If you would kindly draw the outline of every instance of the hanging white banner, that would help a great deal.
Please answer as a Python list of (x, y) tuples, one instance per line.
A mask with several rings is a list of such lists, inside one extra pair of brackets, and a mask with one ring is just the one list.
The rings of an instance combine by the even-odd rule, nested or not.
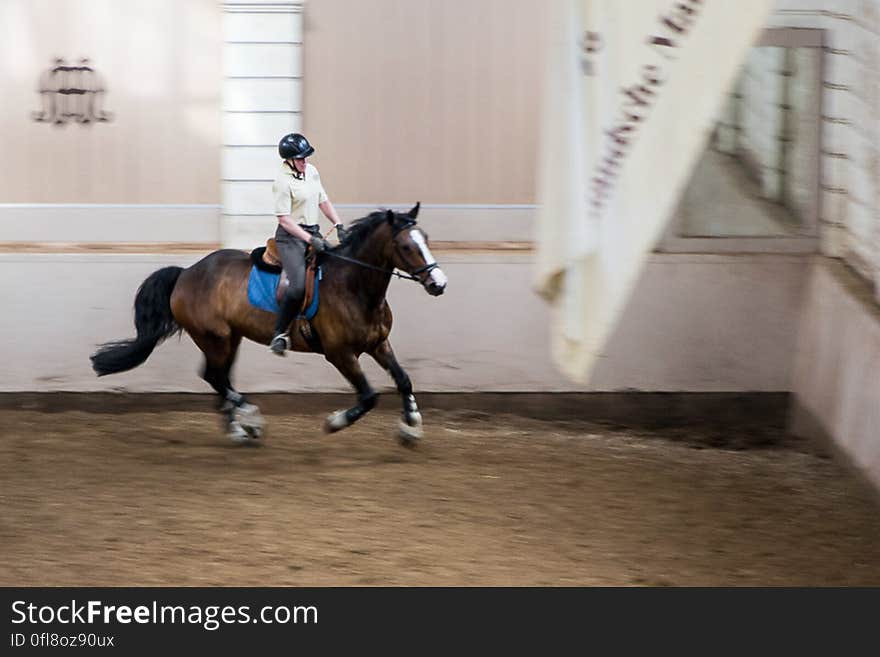
[(574, 381), (587, 380), (626, 303), (645, 259), (659, 238), (707, 140), (714, 121), (748, 51), (764, 24), (775, 0), (550, 0), (551, 28), (540, 152), (537, 291), (554, 305), (552, 356), (558, 367)]

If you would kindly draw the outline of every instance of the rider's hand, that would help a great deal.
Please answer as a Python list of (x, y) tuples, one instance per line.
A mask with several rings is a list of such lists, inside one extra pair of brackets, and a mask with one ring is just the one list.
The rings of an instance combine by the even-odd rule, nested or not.
[(342, 242), (346, 239), (348, 235), (348, 230), (340, 223), (335, 225), (336, 233), (339, 241)]
[(316, 235), (311, 237), (310, 243), (316, 253), (322, 253), (332, 246), (322, 237)]

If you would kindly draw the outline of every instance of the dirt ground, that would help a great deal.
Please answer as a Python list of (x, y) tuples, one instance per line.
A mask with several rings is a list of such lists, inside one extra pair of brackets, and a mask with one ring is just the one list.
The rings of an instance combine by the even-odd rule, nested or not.
[(106, 414), (72, 410), (57, 412), (3, 408), (0, 415), (0, 585), (238, 585), (279, 586), (468, 585), (880, 585), (880, 508), (872, 491), (832, 457), (775, 431), (733, 436), (693, 427), (649, 431), (580, 420), (540, 420), (484, 411), (424, 409), (426, 437), (416, 449), (405, 449), (395, 442), (396, 405), (387, 400), (357, 426), (329, 437), (319, 431), (327, 408), (303, 414), (268, 414), (269, 432), (262, 447), (239, 447), (223, 440), (216, 415), (206, 410)]

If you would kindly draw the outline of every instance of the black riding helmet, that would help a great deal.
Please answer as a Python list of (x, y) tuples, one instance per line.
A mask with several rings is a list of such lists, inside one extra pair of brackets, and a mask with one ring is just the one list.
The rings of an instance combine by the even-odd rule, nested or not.
[(279, 143), (278, 150), (280, 157), (285, 160), (290, 159), (299, 159), (309, 157), (314, 153), (314, 149), (303, 135), (298, 133), (292, 133), (283, 137)]

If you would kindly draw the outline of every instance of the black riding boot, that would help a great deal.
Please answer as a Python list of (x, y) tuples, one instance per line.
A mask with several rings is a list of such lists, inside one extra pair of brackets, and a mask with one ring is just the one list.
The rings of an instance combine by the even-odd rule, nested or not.
[(270, 344), (270, 350), (275, 354), (283, 357), (292, 344), (288, 332), (291, 324), (296, 314), (299, 303), (299, 299), (292, 299), (286, 294), (283, 299), (275, 329), (275, 334)]
[(291, 345), (288, 331), (292, 322), (296, 317), (305, 294), (305, 261), (306, 243), (301, 240), (290, 235), (279, 225), (275, 236), (278, 252), (289, 281), (289, 286), (282, 300), (275, 329), (275, 333), (270, 344), (271, 351), (277, 355), (284, 356)]

